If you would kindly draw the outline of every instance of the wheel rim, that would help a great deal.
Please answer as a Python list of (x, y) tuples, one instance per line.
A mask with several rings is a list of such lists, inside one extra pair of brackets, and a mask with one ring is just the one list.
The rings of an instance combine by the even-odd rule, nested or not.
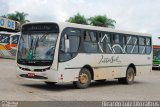
[(128, 72), (128, 77), (127, 75), (128, 81), (133, 81), (134, 75), (132, 72)]
[(81, 84), (86, 84), (88, 81), (88, 75), (85, 73), (83, 73), (81, 74), (79, 79)]

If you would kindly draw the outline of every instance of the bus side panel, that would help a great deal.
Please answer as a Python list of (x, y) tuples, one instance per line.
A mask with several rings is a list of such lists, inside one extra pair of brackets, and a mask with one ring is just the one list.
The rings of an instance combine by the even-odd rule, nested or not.
[(82, 68), (70, 68), (66, 65), (68, 65), (67, 62), (62, 62), (64, 63), (59, 63), (59, 65), (58, 69), (59, 67), (58, 72), (58, 81), (60, 82), (64, 82), (77, 81), (78, 79), (79, 73), (81, 69)]
[(93, 70), (93, 80), (105, 79), (109, 79), (125, 77), (126, 73), (126, 69), (128, 65), (123, 67), (122, 64), (122, 62), (107, 62), (107, 60), (109, 60), (111, 61), (113, 57), (113, 60), (117, 58), (118, 55), (106, 55), (108, 54), (102, 56), (102, 54), (81, 54), (83, 53), (79, 54), (74, 58), (71, 60), (64, 62), (60, 62), (58, 66), (58, 78), (61, 78), (61, 74), (63, 77), (63, 81), (67, 82), (68, 81), (77, 81), (78, 79), (79, 73), (80, 71), (84, 66), (89, 65)]
[(136, 75), (137, 76), (142, 75), (148, 73), (152, 71), (152, 67), (150, 66), (136, 66), (136, 72), (137, 70)]
[(89, 65), (93, 70), (93, 80), (107, 79), (120, 78), (125, 77), (126, 75), (127, 68), (132, 64), (135, 65), (136, 71), (136, 75), (138, 75), (142, 73), (143, 72), (148, 72), (150, 71), (152, 66), (151, 63), (152, 63), (150, 55), (142, 55), (118, 54), (94, 54), (80, 53), (74, 58), (68, 61), (59, 63), (58, 72), (59, 78), (60, 78), (62, 74), (63, 78), (63, 81), (74, 81), (78, 80), (79, 73), (82, 68), (87, 65)]
[(125, 76), (126, 72), (125, 69), (126, 71), (126, 67), (108, 67), (106, 68), (94, 69), (94, 80), (106, 79), (121, 78)]

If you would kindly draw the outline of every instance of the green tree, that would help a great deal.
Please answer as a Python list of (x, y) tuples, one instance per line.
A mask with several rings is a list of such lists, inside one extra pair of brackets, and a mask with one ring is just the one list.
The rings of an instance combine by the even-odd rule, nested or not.
[(6, 15), (1, 16), (5, 18), (6, 18), (20, 22), (22, 24), (30, 21), (25, 19), (27, 18), (26, 17), (29, 15), (27, 13), (15, 11), (15, 13), (11, 13)]
[(89, 18), (90, 25), (96, 26), (107, 27), (114, 28), (116, 23), (116, 21), (107, 17), (106, 15), (99, 15)]
[(83, 24), (87, 25), (88, 23), (87, 24), (87, 20), (82, 14), (81, 16), (78, 12), (77, 14), (72, 17), (71, 17), (67, 20), (65, 21), (72, 23)]

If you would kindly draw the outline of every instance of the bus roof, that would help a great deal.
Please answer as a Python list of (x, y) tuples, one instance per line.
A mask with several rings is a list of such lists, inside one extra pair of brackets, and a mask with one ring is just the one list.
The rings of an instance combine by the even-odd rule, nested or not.
[(67, 27), (71, 27), (84, 29), (95, 30), (104, 31), (113, 32), (127, 34), (135, 35), (144, 36), (151, 36), (151, 34), (143, 33), (134, 32), (128, 31), (120, 30), (109, 28), (96, 26), (88, 25), (78, 24), (66, 22), (30, 22), (26, 24), (23, 25), (31, 24), (42, 23), (42, 24), (45, 23), (55, 23), (59, 25), (60, 29), (62, 28), (62, 29)]

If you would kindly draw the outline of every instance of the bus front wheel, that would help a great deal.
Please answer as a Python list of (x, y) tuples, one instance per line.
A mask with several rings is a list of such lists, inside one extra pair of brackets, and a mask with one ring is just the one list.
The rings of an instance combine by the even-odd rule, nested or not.
[(80, 71), (79, 76), (79, 77), (78, 81), (73, 82), (73, 83), (76, 88), (83, 89), (87, 88), (90, 84), (91, 82), (91, 74), (89, 70), (85, 68), (84, 68)]
[(130, 67), (127, 69), (126, 76), (125, 78), (118, 78), (119, 83), (128, 84), (133, 84), (135, 75), (134, 70), (132, 67)]

